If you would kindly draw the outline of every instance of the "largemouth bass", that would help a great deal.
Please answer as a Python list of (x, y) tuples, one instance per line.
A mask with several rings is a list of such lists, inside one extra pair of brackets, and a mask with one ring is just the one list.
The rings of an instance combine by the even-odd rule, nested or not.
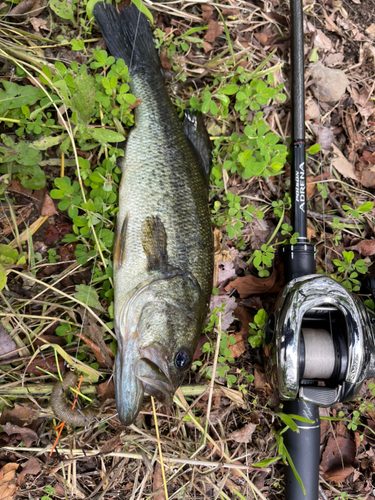
[(213, 246), (210, 215), (208, 205), (208, 180), (211, 163), (211, 152), (208, 135), (197, 116), (187, 115), (183, 126), (167, 93), (160, 63), (146, 17), (132, 4), (122, 9), (121, 14), (109, 4), (97, 3), (94, 8), (94, 14), (110, 53), (117, 59), (123, 58), (129, 69), (131, 91), (142, 102), (135, 108), (135, 126), (129, 134), (121, 167), (122, 171), (114, 251), (114, 316), (118, 347), (115, 378), (116, 403), (120, 420), (125, 425), (132, 423), (140, 410), (145, 391), (167, 405), (171, 405), (174, 393), (182, 382), (191, 363), (206, 313), (212, 287), (213, 265)]

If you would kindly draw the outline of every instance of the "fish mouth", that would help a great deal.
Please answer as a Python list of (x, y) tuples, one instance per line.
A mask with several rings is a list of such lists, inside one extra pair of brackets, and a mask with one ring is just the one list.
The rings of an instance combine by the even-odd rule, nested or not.
[(168, 364), (169, 357), (167, 354), (166, 349), (158, 345), (151, 345), (140, 350), (141, 357), (137, 362), (135, 368), (135, 375), (142, 383), (145, 392), (152, 396), (163, 404), (170, 406), (173, 404), (173, 396), (179, 384), (174, 384), (171, 377)]

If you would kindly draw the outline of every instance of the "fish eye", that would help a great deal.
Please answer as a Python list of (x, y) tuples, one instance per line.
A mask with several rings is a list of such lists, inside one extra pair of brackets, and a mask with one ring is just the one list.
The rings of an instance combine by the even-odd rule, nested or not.
[(183, 370), (187, 369), (190, 364), (190, 356), (186, 351), (182, 350), (177, 353), (177, 354), (175, 358), (175, 365), (179, 370)]

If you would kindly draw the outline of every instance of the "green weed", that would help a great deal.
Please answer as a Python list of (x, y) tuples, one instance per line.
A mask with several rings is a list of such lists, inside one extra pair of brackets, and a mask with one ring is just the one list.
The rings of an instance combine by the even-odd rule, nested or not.
[(352, 292), (356, 292), (360, 290), (360, 282), (357, 278), (359, 274), (366, 274), (370, 264), (366, 263), (362, 258), (354, 262), (354, 252), (350, 251), (343, 251), (342, 255), (344, 259), (343, 261), (338, 259), (333, 259), (333, 263), (338, 269), (339, 274), (333, 274), (332, 277), (350, 291)]

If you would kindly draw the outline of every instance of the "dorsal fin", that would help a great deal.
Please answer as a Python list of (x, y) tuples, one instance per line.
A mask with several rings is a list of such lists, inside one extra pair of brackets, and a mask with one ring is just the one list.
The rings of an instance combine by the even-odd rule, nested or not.
[(199, 164), (207, 189), (208, 189), (210, 175), (212, 162), (212, 147), (208, 132), (205, 126), (202, 113), (186, 110), (184, 118), (184, 132), (186, 137), (198, 160)]
[(168, 265), (167, 242), (167, 234), (163, 223), (158, 216), (149, 216), (142, 222), (141, 235), (141, 242), (147, 258), (149, 271), (154, 270), (166, 270)]

